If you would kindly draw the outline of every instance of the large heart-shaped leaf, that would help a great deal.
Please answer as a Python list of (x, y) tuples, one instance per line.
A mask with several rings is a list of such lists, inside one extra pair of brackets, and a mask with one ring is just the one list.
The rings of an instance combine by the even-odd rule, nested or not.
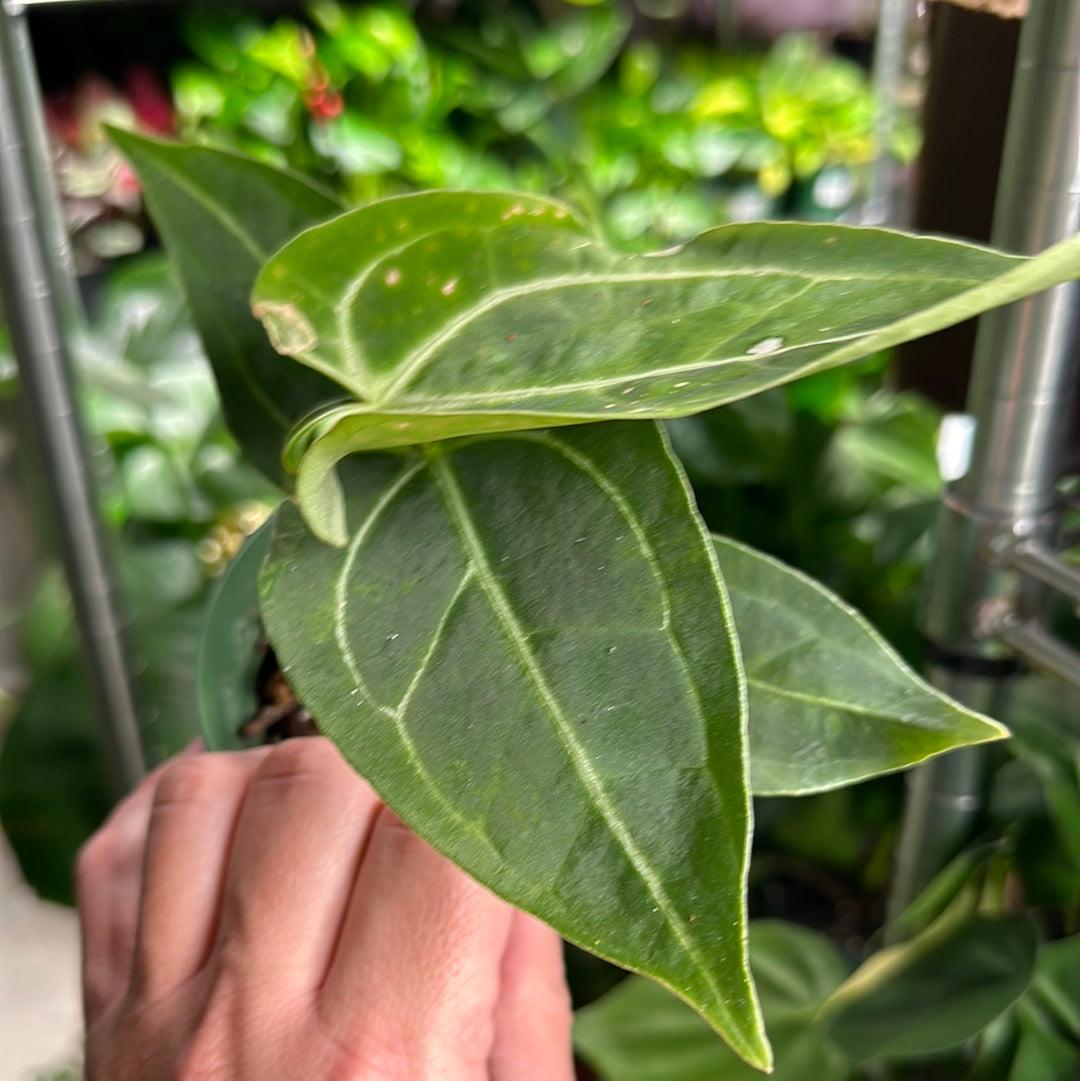
[(744, 901), (749, 822), (744, 742), (744, 692), (727, 602), (712, 549), (681, 473), (657, 425), (637, 422), (446, 442), (403, 453), (359, 455), (345, 463), (349, 544), (343, 551), (318, 543), (290, 505), (279, 514), (261, 584), (262, 614), (283, 669), (321, 728), (409, 824), (483, 883), (589, 950), (662, 981), (692, 1003), (746, 1060), (762, 1067), (769, 1057), (746, 967)]
[[(599, 1000), (577, 1013), (573, 1036), (577, 1052), (608, 1081), (752, 1081), (761, 1075), (737, 1059), (693, 1010), (650, 980), (632, 976)], [(793, 924), (763, 919), (749, 924), (750, 965), (757, 986), (766, 1027), (776, 1058), (772, 1081), (841, 1081), (852, 1073), (850, 1063), (812, 1022), (823, 1001), (843, 980), (848, 971), (838, 949), (824, 937)]]
[(1080, 274), (1080, 239), (1029, 260), (947, 240), (829, 224), (755, 223), (715, 228), (675, 250), (647, 255), (618, 254), (599, 241), (560, 203), (501, 193), (441, 192), (386, 199), (340, 217), (294, 239), (267, 263), (254, 286), (253, 303), (277, 349), (339, 382), (355, 400), (308, 421), (295, 432), (289, 456), (299, 469), (300, 504), (321, 536), (341, 542), (340, 501), (327, 468), (351, 450), (408, 444), (495, 429), (541, 427), (590, 419), (685, 416), (904, 341)]
[(275, 250), (300, 231), (341, 211), (338, 201), (303, 178), (235, 154), (203, 147), (174, 145), (115, 130), (112, 137), (137, 170), (151, 214), (181, 278), (193, 318), (214, 371), (228, 425), (252, 462), (271, 479), (281, 476), (281, 447), (286, 432), (309, 411), (342, 397), (341, 390), (314, 371), (281, 361), (250, 312), (249, 294), (258, 269)]
[(752, 789), (756, 795), (799, 795), (841, 786), (904, 768), (956, 746), (1001, 738), (1009, 734), (1002, 726), (956, 703), (921, 680), (857, 611), (812, 579), (766, 555), (731, 540), (713, 536), (718, 559), (730, 596), (747, 678)]

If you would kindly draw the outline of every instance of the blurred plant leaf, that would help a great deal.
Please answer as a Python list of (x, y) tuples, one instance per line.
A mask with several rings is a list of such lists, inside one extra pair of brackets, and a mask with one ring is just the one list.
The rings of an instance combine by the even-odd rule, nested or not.
[(1010, 711), (1015, 727), (1014, 750), (1018, 757), (1029, 765), (1039, 779), (1046, 805), (1070, 858), (1074, 871), (1080, 871), (1080, 725), (1077, 720), (1077, 706), (1080, 701), (1077, 691), (1053, 679), (1035, 674), (1019, 681)]
[(237, 729), (254, 713), (256, 676), (260, 660), (259, 644), (263, 634), (259, 616), (258, 575), (269, 548), (275, 520), (270, 517), (247, 541), (225, 570), (212, 592), (201, 634), (196, 670), (196, 687), (202, 732), (210, 750), (234, 750), (242, 746)]
[[(608, 1081), (756, 1081), (762, 1074), (738, 1059), (699, 1015), (683, 1002), (650, 980), (632, 976), (598, 1001), (575, 1014), (574, 1039), (576, 1051)], [(750, 967), (759, 992), (765, 1024), (775, 1053), (773, 1081), (842, 1081), (850, 1075), (851, 1066), (812, 1022), (821, 1003), (843, 981), (848, 969), (836, 948), (821, 936), (796, 925), (775, 921), (752, 921), (749, 926)]]
[(935, 450), (940, 410), (914, 394), (877, 393), (858, 405), (850, 416), (837, 429), (830, 448), (828, 465), (832, 475), (831, 482), (852, 498), (865, 498), (890, 486), (899, 485), (913, 495), (937, 499), (942, 485)]
[(940, 918), (957, 902), (960, 895), (972, 889), (976, 877), (983, 873), (989, 860), (999, 851), (999, 845), (987, 844), (961, 853), (937, 873), (934, 877), (892, 922), (890, 928), (895, 940), (901, 941), (913, 938)]
[(1019, 1036), (1007, 1081), (1073, 1081), (1080, 1076), (1080, 1044), (1076, 1035), (1067, 1036), (1057, 1029), (1041, 1011), (1023, 1000), (1017, 1010)]
[(840, 1048), (858, 1062), (877, 1057), (919, 1056), (956, 1046), (977, 1033), (1012, 1004), (1023, 993), (1032, 979), (1037, 945), (1036, 929), (1030, 920), (1020, 917), (993, 919), (971, 914), (966, 906), (956, 906), (910, 942), (882, 950), (867, 961), (823, 1004), (820, 1020)]
[[(1076, 1049), (1080, 1052), (1080, 935), (1073, 935), (1041, 946), (1030, 994), (1072, 1039)], [(1041, 1076), (1033, 1073), (1032, 1077)]]
[(280, 451), (283, 434), (304, 414), (342, 395), (317, 373), (283, 363), (270, 347), (257, 322), (251, 317), (248, 298), (258, 268), (275, 249), (301, 230), (340, 211), (338, 202), (300, 177), (227, 152), (173, 145), (114, 130), (111, 136), (138, 171), (152, 215), (183, 283), (193, 318), (214, 371), (228, 425), (252, 462), (271, 479), (280, 478)]
[(7, 729), (0, 752), (0, 822), (28, 883), (45, 899), (69, 905), (74, 904), (73, 866), (78, 849), (105, 818), (114, 802), (114, 792), (103, 756), (90, 685), (77, 658), (71, 654), (37, 672), (35, 682), (22, 700)]

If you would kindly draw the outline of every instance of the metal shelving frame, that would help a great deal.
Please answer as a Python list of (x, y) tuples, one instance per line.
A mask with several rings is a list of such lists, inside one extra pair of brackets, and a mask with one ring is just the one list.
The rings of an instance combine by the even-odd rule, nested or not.
[(145, 771), (146, 761), (121, 631), (122, 621), (98, 511), (87, 443), (79, 419), (71, 377), (71, 343), (82, 318), (61, 209), (52, 180), (39, 90), (24, 4), (5, 0), (0, 6), (0, 303), (9, 328), (21, 384), (27, 426), (47, 482), (46, 496), (51, 510), (85, 657), (91, 675), (110, 768), (118, 793), (131, 788)]
[[(1008, 690), (1021, 661), (1047, 671), (1075, 686), (1080, 684), (1080, 655), (1052, 637), (1043, 624), (1051, 590), (1080, 601), (1080, 574), (1054, 551), (1064, 510), (1059, 484), (1070, 440), (1080, 373), (1080, 284), (1074, 281), (980, 318), (967, 409), (976, 422), (967, 473), (948, 487), (942, 502), (933, 561), (926, 581), (920, 623), (931, 652), (930, 677), (935, 684), (970, 706), (1001, 717), (1006, 711)], [(1025, 255), (1036, 252), (1080, 230), (1080, 0), (1040, 0), (1032, 5), (1021, 32), (991, 239), (996, 246)], [(987, 752), (977, 748), (945, 755), (912, 772), (889, 909), (894, 917), (970, 836), (978, 821), (986, 778)]]

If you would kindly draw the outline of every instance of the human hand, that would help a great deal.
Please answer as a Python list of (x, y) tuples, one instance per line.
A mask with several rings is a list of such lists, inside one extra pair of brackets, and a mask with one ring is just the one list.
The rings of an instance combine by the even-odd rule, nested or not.
[(78, 864), (88, 1081), (571, 1081), (569, 1006), (558, 938), (551, 930), (496, 898), (405, 828), (324, 738), (309, 738), (239, 753), (190, 755), (175, 759), (150, 775), (84, 847)]

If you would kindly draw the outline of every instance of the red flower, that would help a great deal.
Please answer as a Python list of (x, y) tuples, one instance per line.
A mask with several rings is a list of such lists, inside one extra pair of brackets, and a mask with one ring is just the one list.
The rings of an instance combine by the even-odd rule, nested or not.
[(304, 102), (311, 116), (317, 121), (326, 121), (337, 117), (342, 113), (344, 106), (343, 98), (337, 90), (329, 87), (307, 91), (304, 96)]
[(172, 103), (167, 92), (155, 74), (147, 67), (139, 65), (128, 68), (124, 81), (125, 92), (140, 127), (148, 131), (163, 135), (171, 135), (175, 133), (174, 117)]

